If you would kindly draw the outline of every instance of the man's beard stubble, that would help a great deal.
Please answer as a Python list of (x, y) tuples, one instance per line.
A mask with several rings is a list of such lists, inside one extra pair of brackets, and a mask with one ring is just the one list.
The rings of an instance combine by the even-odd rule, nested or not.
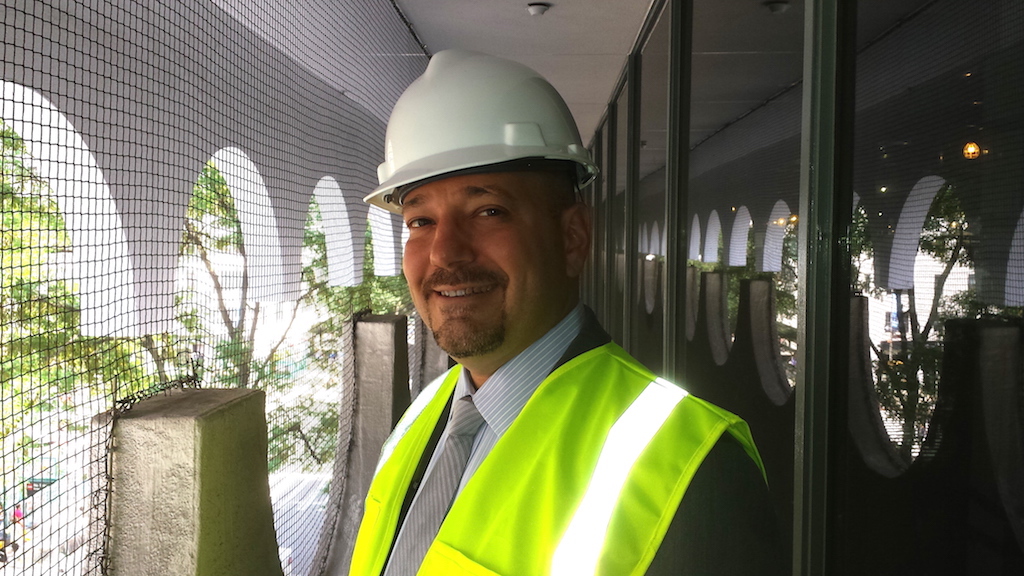
[[(443, 317), (437, 318), (430, 317), (430, 309), (428, 305), (425, 316), (437, 344), (453, 358), (467, 358), (482, 355), (495, 350), (504, 344), (507, 320), (503, 304), (500, 308), (500, 315), (495, 322), (478, 323), (461, 314), (457, 303), (447, 306)], [(502, 274), (478, 267), (458, 269), (454, 271), (439, 269), (422, 282), (421, 290), (427, 299), (434, 297), (434, 287), (439, 286), (448, 286), (464, 284), (492, 284), (496, 289), (504, 287), (507, 283), (507, 277)]]
[(488, 326), (468, 326), (465, 320), (455, 319), (443, 321), (441, 325), (432, 330), (435, 340), (444, 351), (454, 358), (468, 358), (485, 354), (496, 350), (504, 343), (505, 335), (505, 316), (502, 310), (500, 319), (496, 324)]

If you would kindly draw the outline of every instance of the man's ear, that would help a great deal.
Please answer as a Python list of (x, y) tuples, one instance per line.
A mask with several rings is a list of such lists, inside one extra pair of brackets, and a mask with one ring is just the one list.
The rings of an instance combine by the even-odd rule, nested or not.
[(562, 232), (566, 262), (566, 273), (568, 278), (579, 278), (582, 274), (585, 263), (590, 254), (592, 231), (592, 221), (589, 207), (582, 203), (576, 203), (564, 210), (561, 216)]

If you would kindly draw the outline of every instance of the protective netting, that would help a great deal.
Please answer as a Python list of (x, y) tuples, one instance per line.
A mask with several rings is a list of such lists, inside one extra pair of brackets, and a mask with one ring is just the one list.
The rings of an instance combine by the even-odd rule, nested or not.
[(427, 56), (393, 5), (388, 0), (279, 3), (4, 0), (2, 7), (2, 146), (0, 185), (3, 207), (0, 302), (0, 474), (5, 556), (0, 575), (98, 574), (104, 572), (111, 418), (137, 401), (174, 387), (246, 387), (266, 391), (271, 493), (285, 574), (316, 573), (315, 559), (330, 483), (345, 480), (334, 468), (337, 450), (346, 450), (351, 426), (351, 321), (358, 312), (408, 313), (408, 297), (399, 274), (400, 228), (389, 214), (368, 210), (360, 198), (375, 185), (387, 114), (400, 93), (424, 68)]

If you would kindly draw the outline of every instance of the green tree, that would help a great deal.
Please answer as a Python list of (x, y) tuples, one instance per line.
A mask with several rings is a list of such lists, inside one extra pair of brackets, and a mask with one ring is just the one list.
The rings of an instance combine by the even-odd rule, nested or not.
[[(193, 288), (178, 296), (177, 318), (187, 335), (187, 346), (208, 356), (197, 368), (202, 381), (219, 386), (250, 387), (267, 391), (271, 470), (296, 463), (310, 470), (331, 462), (336, 441), (338, 414), (337, 400), (341, 394), (324, 394), (336, 390), (341, 381), (341, 334), (353, 315), (364, 313), (406, 313), (412, 308), (403, 277), (378, 277), (373, 274), (372, 242), (367, 231), (363, 282), (356, 287), (342, 288), (328, 286), (326, 243), (321, 214), (314, 200), (310, 206), (304, 234), (301, 294), (295, 302), (287, 304), (287, 327), (271, 334), (260, 333), (263, 307), (250, 297), (251, 269), (231, 191), (214, 163), (206, 163), (195, 185), (186, 216), (180, 252), (183, 273), (190, 274)], [(293, 334), (297, 319), (312, 316), (316, 318), (308, 334)]]
[[(895, 323), (892, 341), (880, 344), (872, 342), (872, 350), (876, 358), (876, 389), (882, 410), (901, 421), (901, 433), (896, 442), (902, 455), (909, 461), (916, 446), (923, 442), (934, 408), (940, 376), (944, 320), (953, 317), (973, 317), (986, 307), (979, 305), (971, 288), (950, 293), (947, 286), (950, 276), (957, 267), (973, 269), (974, 256), (970, 226), (954, 185), (948, 184), (937, 193), (931, 205), (920, 236), (919, 251), (935, 259), (942, 267), (934, 277), (934, 296), (928, 310), (918, 310), (914, 289), (896, 291)], [(854, 289), (879, 297), (883, 293), (862, 269), (873, 253), (866, 217), (862, 209), (855, 212), (851, 234), (851, 250), (854, 257)]]
[[(211, 161), (205, 164), (193, 188), (193, 193), (187, 209), (179, 256), (186, 265), (181, 271), (189, 277), (189, 289), (177, 296), (178, 318), (191, 340), (195, 351), (212, 364), (200, 363), (200, 375), (204, 380), (219, 386), (238, 387), (258, 386), (260, 382), (253, 382), (254, 342), (260, 314), (260, 303), (249, 301), (250, 271), (245, 244), (233, 197), (222, 174)], [(206, 358), (205, 344), (212, 341), (213, 358)], [(214, 321), (205, 322), (211, 311)], [(211, 307), (208, 298), (213, 300)]]
[(413, 308), (404, 276), (377, 276), (374, 272), (374, 260), (371, 230), (367, 227), (364, 243), (363, 282), (356, 286), (343, 288), (330, 286), (327, 281), (327, 251), (323, 220), (317, 204), (313, 199), (307, 218), (304, 239), (304, 250), (303, 285), (308, 288), (309, 299), (317, 308), (325, 313), (313, 328), (311, 343), (314, 357), (319, 360), (339, 349), (335, 337), (341, 334), (340, 322), (345, 322), (354, 314), (362, 313), (389, 314), (410, 314)]
[(968, 223), (952, 186), (945, 186), (935, 195), (919, 240), (919, 250), (943, 263), (943, 269), (935, 278), (935, 293), (930, 310), (922, 313), (918, 310), (914, 290), (896, 291), (897, 330), (889, 350), (874, 349), (878, 359), (876, 385), (882, 408), (902, 420), (902, 432), (899, 444), (901, 454), (910, 461), (914, 447), (923, 441), (927, 423), (931, 416), (937, 391), (942, 350), (941, 345), (942, 325), (938, 313), (947, 279), (956, 265), (974, 267), (967, 233)]
[(0, 228), (0, 415), (0, 421), (5, 491), (20, 479), (18, 471), (41, 447), (41, 438), (34, 437), (32, 424), (43, 421), (57, 422), (48, 429), (77, 429), (80, 420), (96, 410), (92, 400), (131, 394), (153, 382), (146, 370), (140, 345), (133, 339), (85, 336), (80, 328), (80, 305), (76, 287), (65, 272), (74, 249), (54, 193), (46, 181), (29, 167), (30, 157), (20, 136), (0, 121), (0, 204), (3, 213)]
[[(410, 314), (412, 310), (406, 282), (403, 276), (386, 277), (374, 275), (371, 231), (366, 229), (362, 284), (352, 287), (335, 287), (328, 284), (326, 240), (322, 215), (314, 198), (310, 205), (304, 235), (302, 285), (304, 290), (303, 305), (314, 311), (317, 320), (310, 328), (307, 341), (304, 377), (315, 381), (315, 387), (307, 387), (308, 393), (296, 395), (292, 390), (289, 402), (274, 407), (268, 416), (271, 437), (270, 452), (272, 469), (288, 464), (297, 464), (308, 469), (331, 463), (336, 446), (338, 430), (338, 401), (344, 368), (342, 338), (346, 325), (355, 316), (366, 313), (385, 314)], [(318, 400), (318, 392), (331, 391), (328, 402)], [(277, 393), (288, 393), (289, 384), (284, 384)]]

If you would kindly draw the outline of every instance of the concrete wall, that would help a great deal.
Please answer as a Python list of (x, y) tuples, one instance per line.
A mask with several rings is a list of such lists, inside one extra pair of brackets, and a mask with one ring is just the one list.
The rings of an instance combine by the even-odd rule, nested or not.
[(352, 550), (364, 510), (364, 501), (384, 442), (410, 403), (407, 338), (407, 319), (403, 316), (381, 316), (370, 315), (360, 318), (355, 325), (355, 362), (357, 387), (355, 404), (351, 416), (351, 441), (347, 453), (339, 452), (336, 457), (335, 479), (344, 478), (344, 482), (334, 482), (331, 487), (329, 520), (321, 537), (319, 559), (325, 576), (343, 576), (348, 573)]
[(212, 389), (208, 390), (175, 390), (141, 401), (115, 420), (109, 550), (110, 572), (113, 576), (280, 576), (282, 572), (273, 521), (267, 472), (267, 427), (265, 417), (264, 392), (244, 389)]

